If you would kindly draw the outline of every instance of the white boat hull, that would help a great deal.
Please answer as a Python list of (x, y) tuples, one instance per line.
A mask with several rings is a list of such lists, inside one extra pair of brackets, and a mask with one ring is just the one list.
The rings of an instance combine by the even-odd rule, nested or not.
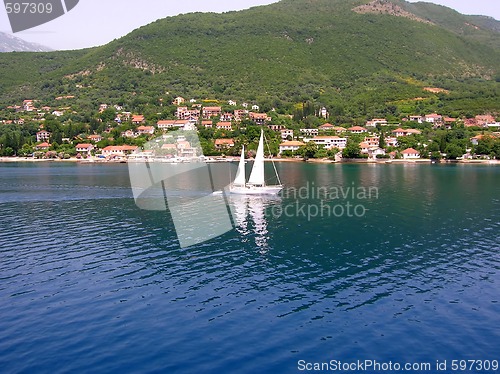
[(271, 185), (269, 186), (230, 186), (229, 191), (231, 194), (248, 195), (277, 195), (283, 188), (283, 186), (277, 185)]

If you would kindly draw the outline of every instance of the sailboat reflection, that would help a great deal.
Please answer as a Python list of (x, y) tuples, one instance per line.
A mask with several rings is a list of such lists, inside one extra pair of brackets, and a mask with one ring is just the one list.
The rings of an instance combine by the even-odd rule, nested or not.
[(267, 253), (269, 250), (269, 243), (268, 218), (272, 215), (269, 213), (266, 217), (266, 211), (272, 209), (272, 207), (281, 203), (281, 198), (278, 196), (257, 196), (239, 195), (227, 194), (227, 198), (232, 215), (236, 230), (243, 236), (244, 243), (253, 237), (256, 245), (260, 253)]

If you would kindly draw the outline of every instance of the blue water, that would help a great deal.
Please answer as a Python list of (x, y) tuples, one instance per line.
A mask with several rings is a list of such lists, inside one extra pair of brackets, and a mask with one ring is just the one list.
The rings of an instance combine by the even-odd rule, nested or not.
[(128, 372), (203, 373), (296, 373), (299, 360), (310, 362), (370, 360), (405, 363), (446, 361), (465, 359), (500, 360), (500, 168), (486, 165), (317, 165), (286, 163), (276, 165), (288, 189), (314, 185), (327, 188), (376, 187), (379, 195), (370, 199), (324, 200), (324, 204), (361, 204), (367, 211), (363, 217), (273, 215), (273, 209), (296, 204), (315, 207), (322, 202), (314, 195), (299, 199), (289, 195), (277, 200), (256, 199), (246, 203), (235, 219), (236, 228), (214, 240), (181, 250), (169, 213), (138, 210), (133, 199), (126, 165), (47, 164), (0, 164), (0, 372), (5, 373)]

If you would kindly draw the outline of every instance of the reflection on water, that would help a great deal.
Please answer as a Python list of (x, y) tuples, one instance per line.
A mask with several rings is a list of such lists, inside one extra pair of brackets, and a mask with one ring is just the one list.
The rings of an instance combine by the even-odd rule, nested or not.
[(281, 198), (277, 196), (256, 196), (234, 195), (228, 195), (228, 202), (233, 218), (236, 230), (246, 241), (250, 235), (254, 236), (255, 243), (260, 253), (264, 254), (269, 251), (269, 241), (268, 218), (266, 215), (266, 211), (276, 205), (281, 204)]

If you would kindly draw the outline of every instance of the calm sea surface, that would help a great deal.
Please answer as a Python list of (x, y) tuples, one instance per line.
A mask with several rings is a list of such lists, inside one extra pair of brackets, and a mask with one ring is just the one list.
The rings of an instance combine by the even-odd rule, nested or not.
[[(371, 360), (402, 363), (432, 363), (463, 359), (500, 360), (500, 168), (492, 166), (442, 165), (317, 165), (286, 163), (276, 165), (288, 192), (280, 199), (233, 200), (235, 228), (220, 237), (189, 248), (180, 248), (169, 212), (141, 211), (135, 204), (130, 187), (127, 165), (44, 164), (0, 164), (0, 373), (132, 372), (195, 373), (298, 373), (299, 361), (312, 362)], [(379, 195), (335, 196), (335, 192), (355, 188), (358, 193), (371, 187)], [(328, 195), (314, 197), (314, 188), (323, 186)], [(347, 204), (358, 207), (357, 214), (347, 215)]]

